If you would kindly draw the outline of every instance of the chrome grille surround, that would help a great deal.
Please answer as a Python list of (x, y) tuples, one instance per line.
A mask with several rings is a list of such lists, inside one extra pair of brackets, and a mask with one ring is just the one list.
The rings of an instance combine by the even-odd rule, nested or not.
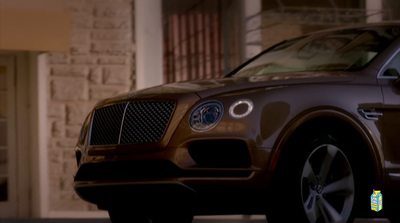
[(89, 141), (89, 145), (94, 146), (114, 145), (123, 144), (154, 143), (161, 140), (165, 132), (171, 118), (176, 105), (176, 103), (172, 101), (133, 101), (131, 102), (115, 104), (96, 109), (93, 116)]

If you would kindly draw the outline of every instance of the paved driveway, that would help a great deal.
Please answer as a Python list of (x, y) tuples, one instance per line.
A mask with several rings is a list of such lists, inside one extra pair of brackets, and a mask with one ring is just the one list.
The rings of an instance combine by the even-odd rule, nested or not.
[[(213, 216), (195, 217), (193, 223), (267, 223), (264, 216), (255, 216)], [(111, 223), (110, 219), (0, 219), (0, 223)], [(389, 221), (385, 219), (356, 219), (353, 223), (389, 223)]]

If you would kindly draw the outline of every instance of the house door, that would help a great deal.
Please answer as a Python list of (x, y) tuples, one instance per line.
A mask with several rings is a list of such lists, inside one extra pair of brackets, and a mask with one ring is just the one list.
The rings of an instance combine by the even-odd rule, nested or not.
[(16, 183), (17, 179), (16, 175), (17, 175), (16, 139), (15, 100), (15, 62), (13, 56), (4, 56), (0, 55), (0, 218), (15, 217), (17, 212), (17, 187)]

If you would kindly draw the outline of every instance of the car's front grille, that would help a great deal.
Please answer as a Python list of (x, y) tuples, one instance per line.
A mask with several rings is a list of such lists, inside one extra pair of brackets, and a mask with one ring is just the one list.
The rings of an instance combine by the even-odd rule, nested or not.
[(90, 139), (90, 145), (109, 145), (118, 144), (119, 140), (120, 131), (124, 113), (126, 107), (126, 103), (120, 103), (122, 104), (117, 104), (105, 107), (100, 108), (95, 111), (92, 123)]
[(173, 110), (175, 106), (173, 102), (148, 102), (139, 101), (135, 102), (132, 102), (128, 104), (125, 114), (125, 117), (121, 134), (120, 144), (139, 143), (144, 143), (155, 142), (161, 139), (166, 128)]
[(158, 142), (163, 136), (175, 108), (175, 102), (169, 101), (135, 101), (133, 102), (123, 103), (106, 106), (95, 110), (91, 128), (90, 145), (109, 145), (126, 144), (149, 143)]

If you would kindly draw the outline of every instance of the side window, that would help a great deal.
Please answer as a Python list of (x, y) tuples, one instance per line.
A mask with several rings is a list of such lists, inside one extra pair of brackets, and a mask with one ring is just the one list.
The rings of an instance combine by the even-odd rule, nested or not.
[(398, 52), (391, 60), (386, 66), (384, 70), (383, 76), (388, 77), (396, 77), (400, 76), (400, 53)]

